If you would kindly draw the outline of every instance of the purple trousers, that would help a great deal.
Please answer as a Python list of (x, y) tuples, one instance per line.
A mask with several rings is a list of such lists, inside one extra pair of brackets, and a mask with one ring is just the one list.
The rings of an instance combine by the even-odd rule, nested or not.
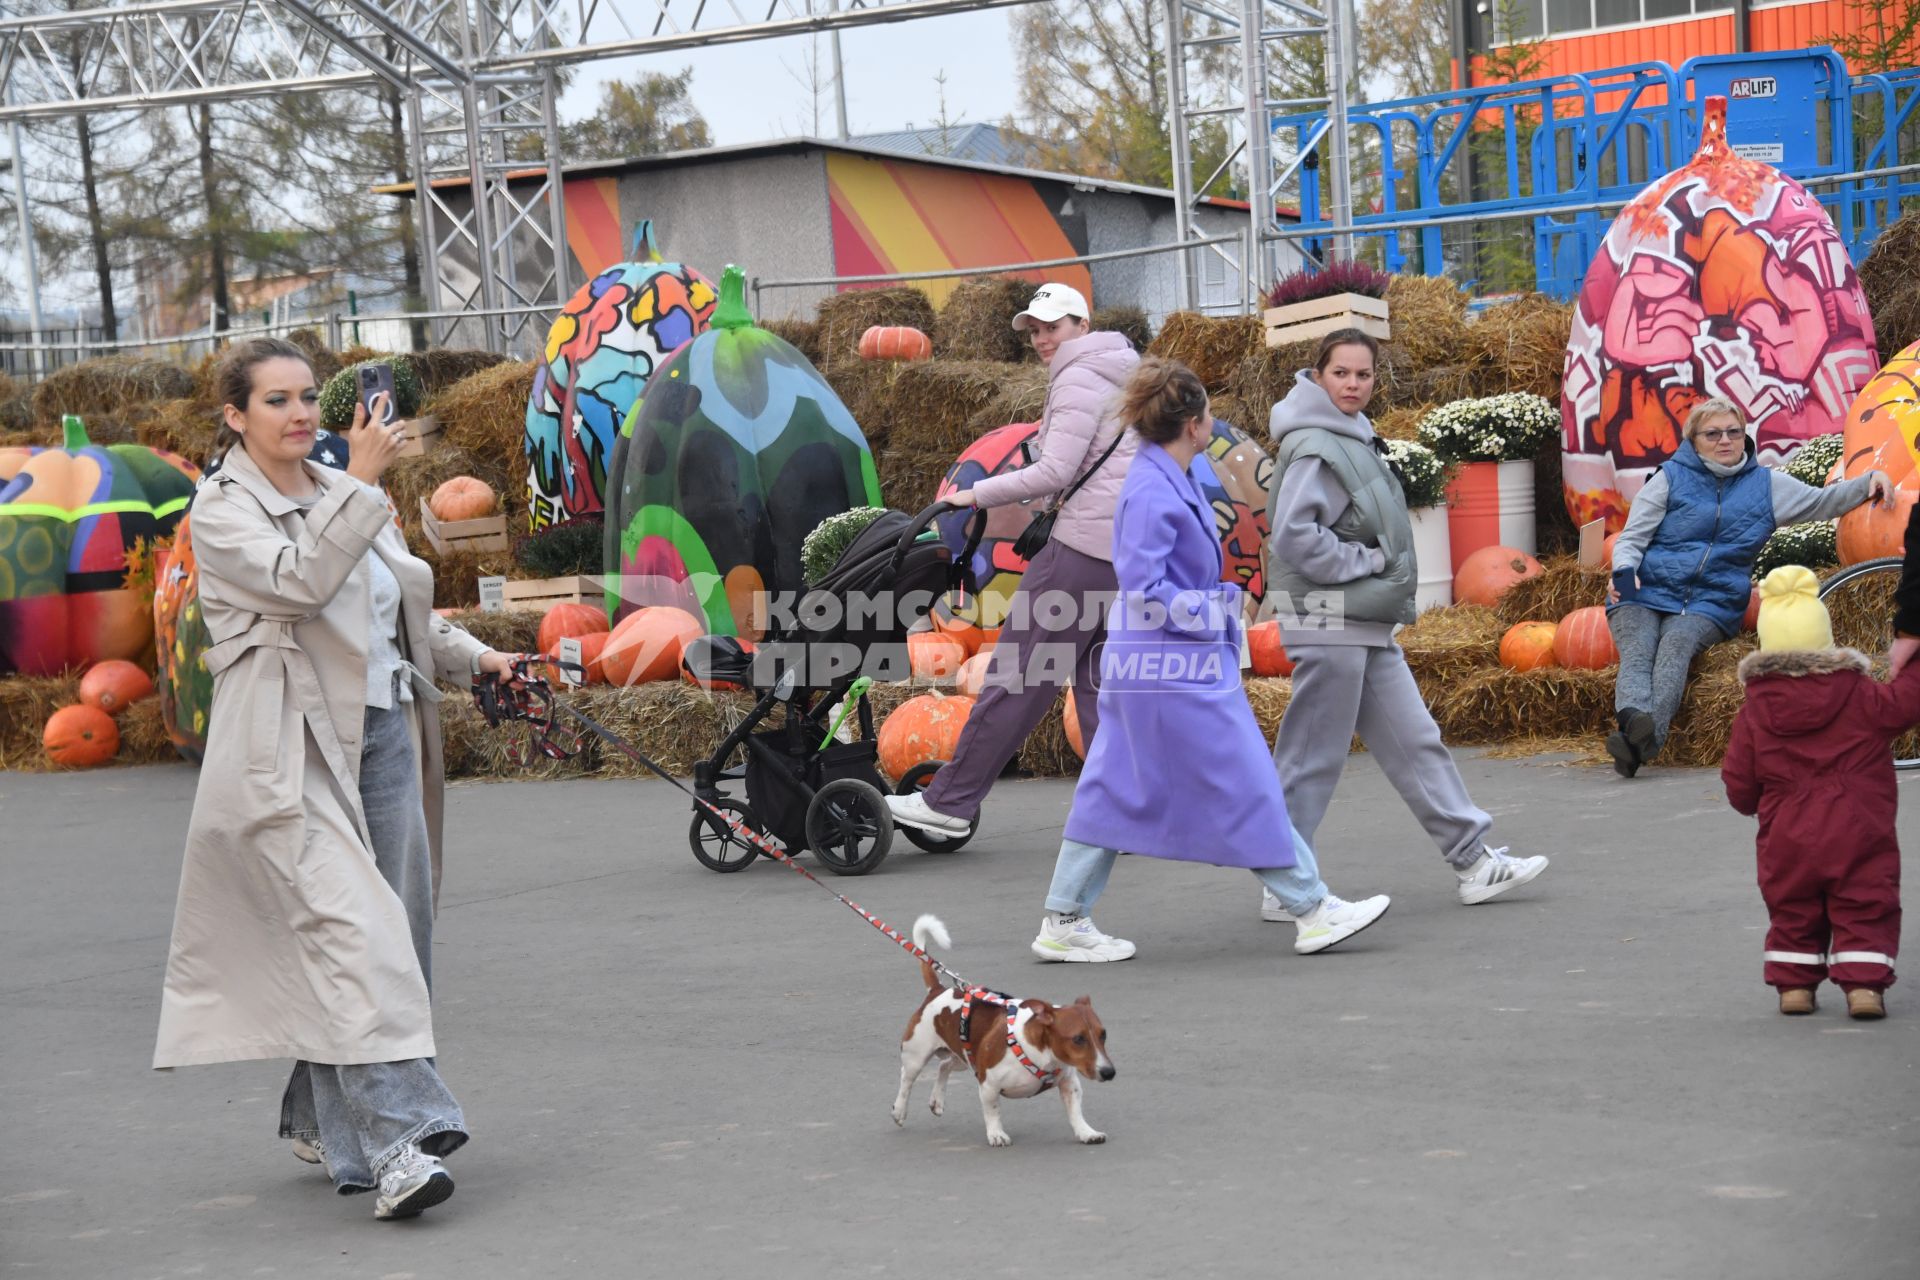
[(933, 811), (962, 820), (974, 819), (994, 781), (1055, 702), (1063, 685), (1072, 682), (1083, 744), (1089, 749), (1098, 726), (1098, 644), (1105, 637), (1107, 611), (1118, 588), (1112, 563), (1081, 553), (1053, 540), (1030, 563), (1010, 604), (984, 687), (964, 727), (953, 758), (942, 767), (922, 793), (925, 802)]

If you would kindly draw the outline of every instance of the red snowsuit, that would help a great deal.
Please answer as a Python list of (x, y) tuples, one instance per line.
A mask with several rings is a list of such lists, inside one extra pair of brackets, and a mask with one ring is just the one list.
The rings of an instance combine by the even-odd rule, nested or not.
[(1829, 975), (1844, 990), (1891, 986), (1901, 924), (1899, 897), (1900, 857), (1896, 834), (1897, 794), (1890, 744), (1897, 734), (1920, 722), (1920, 662), (1912, 663), (1890, 684), (1872, 678), (1865, 656), (1851, 649), (1751, 653), (1738, 667), (1747, 698), (1735, 720), (1722, 774), (1730, 802), (1739, 813), (1758, 816), (1758, 879), (1771, 922), (1765, 945), (1764, 981), (1775, 987), (1813, 987)]

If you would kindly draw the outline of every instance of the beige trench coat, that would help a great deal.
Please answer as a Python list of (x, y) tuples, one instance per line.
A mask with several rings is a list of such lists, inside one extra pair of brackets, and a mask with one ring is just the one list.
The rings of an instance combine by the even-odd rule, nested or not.
[(401, 903), (377, 870), (360, 805), (358, 782), (370, 623), (368, 549), (384, 559), (402, 590), (400, 647), (416, 671), (411, 712), (438, 894), (444, 774), (433, 674), (463, 686), (485, 645), (432, 613), (432, 570), (409, 552), (382, 496), (343, 473), (307, 463), (323, 495), (305, 511), (277, 491), (239, 447), (194, 498), (191, 519), (214, 692), (164, 984), (155, 1068), (273, 1057), (355, 1065), (435, 1056), (428, 994)]

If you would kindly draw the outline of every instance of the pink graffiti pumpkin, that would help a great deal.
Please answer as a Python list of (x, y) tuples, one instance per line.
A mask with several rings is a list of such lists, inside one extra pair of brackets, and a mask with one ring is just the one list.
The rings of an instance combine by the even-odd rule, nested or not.
[(1611, 532), (1620, 528), (1633, 493), (1679, 446), (1686, 413), (1700, 400), (1718, 395), (1740, 405), (1749, 419), (1762, 463), (1782, 462), (1808, 438), (1842, 430), (1852, 400), (1878, 367), (1873, 328), (1852, 262), (1820, 203), (1796, 182), (1763, 163), (1735, 154), (1725, 135), (1725, 99), (1714, 97), (1705, 104), (1701, 147), (1691, 161), (1643, 190), (1613, 222), (1579, 294), (1565, 369), (1563, 407), (1565, 501), (1577, 522), (1604, 517)]

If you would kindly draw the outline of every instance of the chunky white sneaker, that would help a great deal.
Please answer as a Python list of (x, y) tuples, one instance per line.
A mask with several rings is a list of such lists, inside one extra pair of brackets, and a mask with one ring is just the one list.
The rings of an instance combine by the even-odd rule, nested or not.
[(309, 1164), (324, 1165), (325, 1158), (324, 1147), (318, 1138), (313, 1139), (293, 1138), (292, 1143), (292, 1152), (300, 1160)]
[(1296, 919), (1273, 893), (1263, 887), (1260, 919), (1266, 922), (1296, 922)]
[(1516, 858), (1508, 856), (1506, 847), (1496, 849), (1483, 845), (1483, 856), (1470, 868), (1459, 872), (1458, 896), (1462, 904), (1470, 905), (1489, 901), (1529, 882), (1546, 869), (1549, 860), (1543, 856)]
[(1081, 917), (1069, 923), (1056, 923), (1051, 916), (1044, 918), (1039, 934), (1031, 945), (1031, 950), (1043, 960), (1058, 962), (1096, 962), (1123, 961), (1135, 955), (1136, 949), (1132, 942), (1103, 934), (1088, 917)]
[(885, 798), (895, 823), (942, 835), (967, 835), (972, 825), (968, 821), (942, 814), (929, 808), (918, 792), (905, 795), (890, 795)]
[(1297, 932), (1294, 948), (1298, 954), (1311, 954), (1328, 949), (1364, 930), (1385, 914), (1391, 904), (1388, 895), (1376, 895), (1358, 902), (1347, 902), (1330, 893), (1308, 916), (1295, 918)]
[(453, 1179), (438, 1159), (416, 1150), (409, 1150), (390, 1163), (380, 1176), (375, 1217), (381, 1220), (410, 1218), (448, 1199), (455, 1189)]

